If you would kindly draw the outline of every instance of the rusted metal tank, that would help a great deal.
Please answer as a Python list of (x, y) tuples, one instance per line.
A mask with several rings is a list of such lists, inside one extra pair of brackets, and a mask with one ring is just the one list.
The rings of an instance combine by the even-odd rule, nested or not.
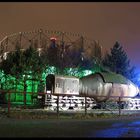
[[(139, 92), (139, 90), (137, 86), (129, 80), (122, 76), (123, 75), (113, 73), (111, 72), (99, 72), (101, 73), (97, 73), (93, 74), (80, 78), (79, 83), (79, 94), (85, 96), (94, 98), (97, 102), (100, 102), (109, 100), (118, 101), (119, 99), (119, 97), (121, 97), (121, 101), (125, 101), (129, 100), (131, 97), (135, 97)], [(129, 96), (130, 98), (128, 98)]]

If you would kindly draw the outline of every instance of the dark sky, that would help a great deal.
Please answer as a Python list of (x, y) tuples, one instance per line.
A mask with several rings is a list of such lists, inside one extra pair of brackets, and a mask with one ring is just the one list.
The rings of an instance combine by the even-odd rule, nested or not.
[(103, 50), (107, 50), (109, 51), (116, 41), (119, 41), (123, 48), (126, 52), (132, 66), (136, 66), (136, 67), (140, 72), (140, 12), (140, 3), (138, 2), (107, 2), (48, 2), (41, 2), (43, 3), (35, 2), (0, 2), (0, 39), (7, 35), (18, 32), (23, 31), (29, 31), (40, 28), (48, 30), (54, 30), (78, 33), (99, 41), (103, 48)]

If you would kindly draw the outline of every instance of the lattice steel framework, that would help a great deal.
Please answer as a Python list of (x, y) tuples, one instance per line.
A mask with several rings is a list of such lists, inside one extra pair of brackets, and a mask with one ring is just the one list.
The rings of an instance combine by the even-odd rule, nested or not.
[(7, 54), (12, 51), (15, 51), (15, 47), (16, 45), (20, 46), (21, 50), (25, 50), (26, 49), (32, 44), (39, 52), (40, 54), (42, 50), (49, 47), (51, 42), (51, 37), (55, 37), (57, 39), (56, 42), (61, 46), (67, 46), (64, 50), (65, 52), (65, 49), (73, 50), (77, 51), (82, 48), (84, 52), (84, 57), (90, 57), (90, 56), (101, 59), (102, 52), (102, 48), (98, 41), (93, 40), (83, 36), (82, 35), (68, 32), (57, 31), (38, 29), (38, 30), (34, 30), (32, 31), (15, 33), (7, 36), (3, 38), (0, 42), (0, 56), (2, 56), (6, 59)]

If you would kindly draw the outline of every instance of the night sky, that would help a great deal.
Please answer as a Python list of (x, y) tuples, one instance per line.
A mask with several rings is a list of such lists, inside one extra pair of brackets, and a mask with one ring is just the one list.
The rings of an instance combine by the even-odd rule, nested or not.
[(138, 2), (107, 2), (65, 2), (41, 2), (43, 3), (35, 2), (0, 2), (0, 40), (5, 36), (13, 33), (25, 31), (29, 31), (42, 28), (43, 29), (50, 30), (63, 31), (77, 33), (84, 35), (92, 39), (98, 40), (102, 46), (104, 51), (108, 51), (112, 48), (116, 41), (120, 42), (126, 52), (132, 66), (136, 66), (137, 70), (140, 71), (140, 3)]

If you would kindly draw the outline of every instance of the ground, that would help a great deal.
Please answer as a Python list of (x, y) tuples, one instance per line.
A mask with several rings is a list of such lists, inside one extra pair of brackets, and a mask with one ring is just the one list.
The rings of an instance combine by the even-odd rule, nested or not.
[(99, 137), (112, 137), (110, 138), (118, 137), (116, 138), (123, 137), (140, 137), (140, 119), (139, 115), (134, 117), (120, 117), (116, 118), (88, 119), (64, 119), (60, 118), (56, 119), (19, 119), (4, 117), (0, 117), (0, 137), (67, 137), (86, 138), (90, 137), (94, 138)]

